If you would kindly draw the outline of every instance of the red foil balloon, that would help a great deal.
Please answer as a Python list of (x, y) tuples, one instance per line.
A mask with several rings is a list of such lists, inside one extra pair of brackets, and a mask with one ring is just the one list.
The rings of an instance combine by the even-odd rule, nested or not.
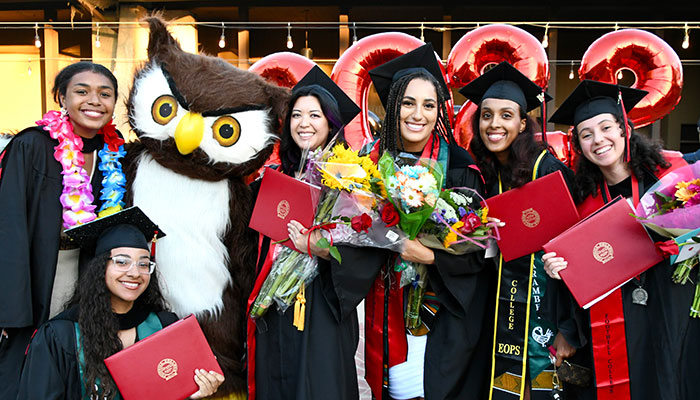
[(650, 92), (627, 114), (637, 128), (645, 126), (669, 114), (680, 100), (683, 83), (683, 74), (681, 62), (677, 54), (664, 40), (649, 32), (633, 29), (627, 29), (607, 33), (592, 43), (583, 56), (579, 73), (580, 79), (588, 79), (617, 84), (617, 73), (622, 69), (630, 69), (637, 79), (632, 87)]
[[(337, 61), (332, 71), (331, 77), (362, 110), (359, 117), (350, 122), (345, 128), (345, 138), (352, 148), (357, 149), (373, 139), (368, 120), (368, 98), (371, 81), (369, 74), (370, 70), (382, 64), (419, 47), (425, 43), (414, 37), (400, 32), (386, 32), (365, 37), (347, 49)], [(451, 100), (448, 106), (448, 110), (453, 109)], [(447, 80), (443, 69), (443, 77)]]
[(298, 54), (289, 52), (278, 52), (266, 56), (261, 59), (252, 65), (249, 70), (258, 74), (267, 80), (273, 82), (279, 86), (291, 88), (309, 71), (317, 64), (307, 58)]
[[(298, 54), (289, 52), (277, 52), (264, 57), (252, 65), (248, 70), (258, 74), (267, 80), (273, 82), (279, 86), (291, 88), (313, 68), (316, 64), (309, 59)], [(279, 165), (280, 161), (278, 149), (279, 144), (276, 144), (273, 152), (265, 163), (265, 165)]]
[[(506, 60), (539, 86), (546, 88), (550, 77), (548, 58), (546, 53), (539, 40), (526, 31), (511, 25), (495, 24), (474, 29), (463, 36), (455, 45), (449, 55), (447, 63), (448, 84), (454, 88), (461, 88), (482, 74), (488, 65), (497, 64)], [(455, 129), (455, 137), (460, 145), (467, 148), (473, 135), (471, 121), (472, 115), (477, 109), (475, 105), (467, 101), (462, 107), (456, 118)]]

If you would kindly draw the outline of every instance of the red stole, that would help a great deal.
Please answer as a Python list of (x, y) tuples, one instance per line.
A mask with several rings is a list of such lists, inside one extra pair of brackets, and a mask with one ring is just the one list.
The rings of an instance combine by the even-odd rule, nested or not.
[[(622, 297), (621, 287), (590, 308), (591, 336), (597, 392), (597, 400), (605, 400), (630, 399), (630, 384)], [(578, 208), (582, 219), (604, 205), (605, 201), (601, 192), (595, 197), (589, 196)], [(669, 152), (664, 152), (664, 157), (672, 165), (668, 168), (659, 170), (654, 174), (658, 178), (679, 167), (687, 165), (681, 157)], [(637, 178), (632, 174), (633, 198), (636, 206), (642, 193), (639, 193)], [(606, 199), (610, 199), (609, 193)]]
[[(365, 377), (376, 399), (384, 399), (383, 391), (388, 389), (388, 369), (406, 361), (408, 352), (404, 316), (404, 303), (403, 288), (399, 288), (400, 277), (401, 273), (393, 271), (393, 258), (382, 267), (381, 272), (376, 278), (365, 300)], [(437, 160), (441, 145), (448, 145), (438, 135), (434, 134), (426, 144), (420, 157)], [(376, 162), (379, 158), (379, 140), (374, 145), (370, 154), (371, 159)], [(447, 171), (444, 171), (446, 180)]]

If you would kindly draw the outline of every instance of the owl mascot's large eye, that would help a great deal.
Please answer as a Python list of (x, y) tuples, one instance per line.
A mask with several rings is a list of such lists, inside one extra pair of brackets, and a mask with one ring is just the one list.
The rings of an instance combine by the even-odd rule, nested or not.
[(235, 144), (239, 140), (241, 130), (239, 122), (234, 118), (230, 116), (222, 116), (216, 120), (212, 126), (213, 136), (222, 146), (229, 147)]
[(167, 95), (162, 95), (157, 98), (153, 103), (151, 112), (154, 121), (161, 125), (165, 125), (171, 121), (175, 117), (177, 113), (178, 105), (176, 100), (173, 96)]

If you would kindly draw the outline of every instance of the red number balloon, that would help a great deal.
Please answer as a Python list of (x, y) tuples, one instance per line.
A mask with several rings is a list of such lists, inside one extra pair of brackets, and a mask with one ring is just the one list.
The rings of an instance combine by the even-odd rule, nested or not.
[[(278, 52), (266, 56), (259, 60), (251, 66), (249, 70), (258, 74), (267, 80), (273, 82), (279, 86), (291, 88), (313, 68), (316, 64), (309, 59), (296, 53), (286, 52)], [(279, 165), (280, 161), (278, 148), (278, 144), (276, 144), (273, 152), (264, 165)]]
[[(449, 55), (447, 62), (447, 71), (450, 87), (460, 88), (481, 75), (489, 65), (507, 61), (534, 82), (543, 88), (547, 87), (550, 75), (547, 55), (539, 40), (526, 31), (511, 25), (495, 24), (475, 29), (464, 35), (455, 45)], [(471, 123), (476, 106), (467, 101), (457, 114), (455, 124), (455, 136), (459, 144), (467, 149), (473, 135)]]
[(283, 87), (292, 87), (317, 64), (307, 58), (298, 54), (289, 52), (278, 52), (266, 56), (261, 59), (252, 65), (249, 70), (258, 74), (264, 78)]
[(633, 29), (626, 29), (605, 34), (590, 45), (583, 57), (579, 73), (580, 79), (590, 79), (608, 83), (617, 83), (617, 72), (625, 68), (631, 70), (637, 79), (632, 87), (645, 90), (649, 92), (629, 113), (629, 117), (637, 127), (645, 126), (667, 115), (680, 101), (683, 82), (683, 74), (681, 62), (677, 54), (664, 40), (649, 32)]
[[(382, 64), (419, 47), (425, 43), (414, 37), (400, 32), (386, 32), (365, 37), (347, 49), (337, 61), (332, 71), (331, 77), (361, 108), (360, 118), (356, 118), (345, 127), (345, 138), (352, 148), (357, 149), (373, 139), (368, 120), (368, 98), (371, 81), (369, 74), (370, 70)], [(448, 109), (453, 109), (451, 100)]]

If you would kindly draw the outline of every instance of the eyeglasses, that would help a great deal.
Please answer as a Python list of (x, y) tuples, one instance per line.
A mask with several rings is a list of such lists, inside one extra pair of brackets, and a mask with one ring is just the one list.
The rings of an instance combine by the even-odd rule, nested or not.
[(144, 259), (137, 260), (133, 260), (129, 257), (121, 256), (116, 256), (110, 258), (114, 265), (115, 269), (121, 272), (126, 272), (130, 271), (133, 266), (136, 265), (137, 270), (140, 274), (144, 275), (148, 275), (152, 274), (156, 266), (156, 263), (152, 261)]

